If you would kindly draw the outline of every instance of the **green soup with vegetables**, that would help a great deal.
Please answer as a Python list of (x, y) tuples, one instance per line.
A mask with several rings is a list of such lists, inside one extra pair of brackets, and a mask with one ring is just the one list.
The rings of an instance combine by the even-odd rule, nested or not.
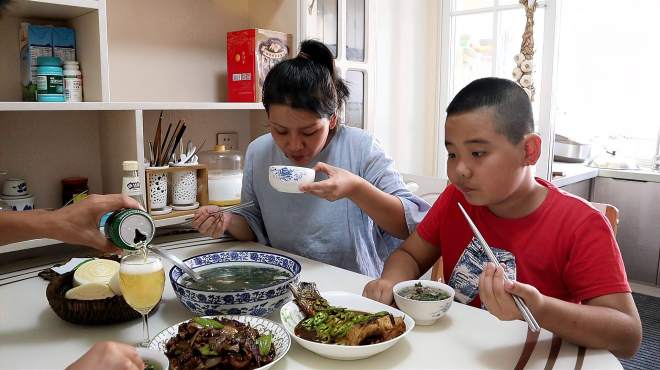
[(259, 289), (278, 284), (291, 278), (292, 274), (285, 270), (273, 267), (266, 267), (254, 265), (232, 265), (230, 266), (220, 266), (200, 271), (202, 279), (198, 281), (193, 280), (190, 276), (186, 275), (180, 280), (180, 284), (187, 288), (198, 290), (220, 292), (231, 292), (244, 290)]
[(415, 285), (401, 289), (398, 293), (402, 297), (414, 300), (425, 301), (436, 301), (443, 300), (450, 297), (450, 295), (441, 289), (432, 287), (424, 286), (420, 283), (416, 283)]

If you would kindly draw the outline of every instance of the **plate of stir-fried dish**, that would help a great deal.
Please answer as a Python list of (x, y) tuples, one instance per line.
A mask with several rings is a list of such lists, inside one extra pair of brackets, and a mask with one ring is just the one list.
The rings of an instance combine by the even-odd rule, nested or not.
[(395, 308), (352, 293), (342, 292), (329, 292), (319, 293), (314, 283), (301, 282), (289, 285), (295, 299), (281, 308), (280, 313), (282, 323), (287, 332), (303, 347), (322, 356), (334, 359), (351, 360), (366, 358), (386, 350), (403, 338), (414, 328), (414, 320)]
[(168, 357), (170, 370), (201, 370), (205, 369), (212, 370), (230, 369), (239, 370), (264, 370), (270, 367), (283, 357), (287, 352), (291, 343), (289, 335), (281, 325), (261, 317), (241, 315), (221, 315), (213, 316), (195, 317), (166, 329), (157, 335), (150, 343), (150, 348), (163, 352)]

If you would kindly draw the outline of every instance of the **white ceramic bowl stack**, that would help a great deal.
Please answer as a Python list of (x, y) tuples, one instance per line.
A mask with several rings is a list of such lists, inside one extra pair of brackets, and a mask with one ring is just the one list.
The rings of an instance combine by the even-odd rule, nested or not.
[(29, 193), (26, 181), (24, 179), (16, 178), (10, 178), (5, 180), (2, 187), (2, 194), (0, 197), (0, 201), (8, 205), (11, 210), (18, 211), (30, 210), (34, 209), (34, 205), (35, 197)]

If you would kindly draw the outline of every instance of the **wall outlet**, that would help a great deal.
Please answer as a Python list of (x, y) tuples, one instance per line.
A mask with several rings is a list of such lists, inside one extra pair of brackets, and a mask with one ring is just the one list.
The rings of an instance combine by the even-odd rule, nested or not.
[(224, 145), (226, 150), (239, 150), (238, 141), (238, 133), (234, 132), (221, 132), (217, 134), (217, 145)]

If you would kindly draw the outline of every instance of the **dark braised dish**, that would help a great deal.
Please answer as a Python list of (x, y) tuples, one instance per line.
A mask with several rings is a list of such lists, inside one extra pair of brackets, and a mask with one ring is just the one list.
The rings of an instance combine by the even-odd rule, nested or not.
[(276, 358), (275, 348), (272, 342), (272, 333), (260, 333), (255, 329), (239, 321), (223, 318), (203, 318), (197, 317), (187, 322), (180, 324), (177, 335), (169, 340), (166, 345), (166, 355), (169, 360), (171, 370), (211, 369), (216, 370), (250, 370), (258, 368), (271, 362)]
[(397, 337), (405, 332), (406, 327), (402, 317), (395, 317), (387, 311), (372, 313), (351, 310), (344, 308), (331, 306), (319, 293), (314, 283), (302, 283), (290, 285), (296, 303), (305, 317), (296, 327), (294, 331), (295, 335), (304, 339), (321, 343), (355, 346), (373, 344), (383, 342)]

